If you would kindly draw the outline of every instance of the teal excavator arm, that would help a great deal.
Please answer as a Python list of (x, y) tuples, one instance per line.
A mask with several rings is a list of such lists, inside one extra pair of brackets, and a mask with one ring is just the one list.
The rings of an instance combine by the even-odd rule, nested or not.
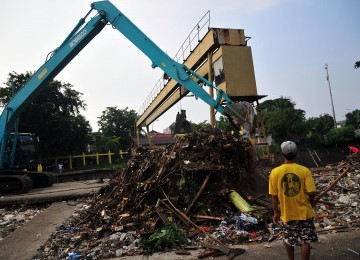
[[(8, 156), (7, 147), (7, 143), (11, 132), (13, 131), (15, 122), (21, 112), (46, 85), (50, 81), (108, 24), (110, 24), (127, 38), (147, 56), (151, 60), (153, 68), (159, 67), (168, 75), (195, 95), (224, 115), (230, 116), (236, 124), (244, 120), (238, 112), (235, 105), (231, 100), (226, 93), (219, 89), (215, 99), (208, 94), (194, 79), (194, 77), (198, 78), (201, 83), (214, 87), (212, 82), (208, 81), (195, 73), (182, 64), (175, 61), (171, 58), (162, 50), (121, 12), (109, 1), (99, 1), (91, 4), (91, 10), (79, 22), (60, 46), (53, 52), (51, 56), (36, 72), (29, 80), (14, 96), (5, 107), (0, 117), (0, 169), (13, 166), (13, 159), (15, 151), (10, 152), (11, 156)], [(96, 10), (98, 13), (85, 24), (85, 20), (92, 10)], [(222, 106), (225, 100), (226, 107)]]

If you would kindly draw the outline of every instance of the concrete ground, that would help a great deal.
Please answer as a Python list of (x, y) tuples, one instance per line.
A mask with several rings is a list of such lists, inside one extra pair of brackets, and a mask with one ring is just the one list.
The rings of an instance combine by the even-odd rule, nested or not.
[[(360, 259), (360, 229), (357, 230), (339, 233), (334, 233), (319, 235), (320, 241), (312, 244), (311, 255), (310, 259), (323, 260), (335, 260), (342, 259), (351, 260)], [(249, 245), (242, 245), (237, 247), (246, 250), (244, 254), (235, 257), (234, 260), (246, 259), (251, 260), (259, 259), (266, 260), (288, 260), (282, 241), (281, 240), (277, 240), (270, 243), (264, 243)], [(138, 256), (114, 258), (112, 260), (130, 259), (133, 260), (142, 260), (146, 259), (153, 260), (165, 260), (170, 259), (174, 260), (179, 259), (189, 260), (198, 259), (199, 254), (205, 250), (190, 251), (192, 255), (176, 255), (174, 252), (160, 253), (155, 254), (147, 258), (143, 256)], [(300, 251), (297, 247), (295, 253), (295, 259), (301, 259)], [(229, 259), (225, 256), (211, 258), (209, 257), (203, 259), (217, 259), (221, 260)]]
[(44, 188), (34, 189), (25, 194), (11, 195), (5, 195), (0, 198), (0, 206), (22, 205), (26, 205), (46, 203), (51, 203), (53, 204), (30, 221), (16, 230), (0, 241), (0, 259), (22, 259), (29, 259), (36, 254), (38, 248), (44, 244), (55, 230), (59, 226), (75, 212), (76, 208), (73, 203), (68, 203), (65, 201), (86, 196), (96, 192), (107, 183), (108, 179), (101, 183), (96, 180), (89, 180), (85, 181), (79, 181), (73, 182), (57, 183), (50, 187)]
[(74, 213), (76, 206), (69, 205), (65, 202), (60, 202), (58, 203), (54, 203), (48, 208), (35, 217), (30, 221), (16, 230), (0, 241), (0, 259), (15, 260), (25, 260), (29, 259), (36, 254), (38, 247), (43, 246), (50, 236), (63, 221), (69, 218)]
[(104, 183), (100, 183), (96, 180), (87, 180), (85, 181), (67, 182), (61, 183), (57, 183), (52, 186), (47, 188), (43, 188), (33, 189), (29, 192), (24, 194), (10, 195), (5, 195), (0, 197), (0, 206), (19, 205), (25, 205), (45, 203), (74, 199), (77, 198), (87, 196), (93, 192), (97, 192), (100, 188), (106, 184), (108, 180), (105, 180)]

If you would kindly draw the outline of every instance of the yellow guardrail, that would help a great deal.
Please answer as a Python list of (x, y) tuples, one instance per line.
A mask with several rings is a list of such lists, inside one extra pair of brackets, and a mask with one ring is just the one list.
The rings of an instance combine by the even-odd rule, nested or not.
[[(76, 159), (81, 158), (82, 164), (82, 166), (86, 166), (87, 164), (86, 158), (95, 158), (97, 167), (99, 164), (100, 166), (100, 158), (103, 157), (107, 157), (107, 161), (110, 166), (112, 163), (112, 158), (115, 154), (114, 152), (108, 151), (107, 153), (103, 153), (85, 154), (85, 153), (78, 155), (61, 156), (57, 157), (53, 157), (45, 159), (44, 161), (54, 160), (54, 164), (57, 166), (59, 165), (59, 161), (64, 160), (68, 160), (68, 169), (73, 169), (73, 160)], [(124, 151), (120, 150), (119, 151), (119, 155), (121, 159), (123, 159), (125, 154), (129, 153)], [(38, 166), (38, 171), (42, 171), (43, 166), (40, 163)]]

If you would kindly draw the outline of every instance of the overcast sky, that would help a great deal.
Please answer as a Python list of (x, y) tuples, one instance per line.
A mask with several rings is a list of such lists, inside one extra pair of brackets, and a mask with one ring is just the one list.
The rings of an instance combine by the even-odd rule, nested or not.
[[(259, 95), (267, 95), (267, 99), (274, 99), (282, 96), (289, 97), (296, 103), (296, 108), (306, 110), (306, 117), (315, 117), (326, 113), (332, 115), (330, 96), (324, 65), (328, 65), (336, 117), (338, 121), (345, 119), (345, 114), (360, 107), (360, 71), (353, 68), (355, 61), (360, 60), (360, 0), (354, 0), (199, 0), (195, 1), (185, 0), (180, 1), (160, 0), (113, 0), (112, 3), (119, 9), (161, 48), (172, 57), (200, 18), (210, 9), (211, 15), (210, 27), (244, 29), (246, 36), (253, 37), (248, 42), (252, 49), (257, 86)], [(82, 112), (90, 122), (94, 130), (98, 130), (97, 119), (106, 107), (128, 108), (138, 110), (163, 72), (158, 69), (152, 69), (150, 60), (116, 30), (107, 26), (55, 79), (74, 85), (74, 89), (82, 93), (87, 106), (87, 110)], [(87, 13), (93, 1), (81, 0), (3, 0), (0, 21), (0, 72), (1, 86), (7, 80), (9, 72), (22, 73), (28, 71), (36, 71), (44, 62), (47, 54), (59, 46), (79, 20)], [(181, 108), (187, 110), (187, 119), (196, 123), (208, 120), (209, 108), (203, 101), (188, 97), (177, 104), (149, 128), (161, 132), (175, 120), (176, 114)]]

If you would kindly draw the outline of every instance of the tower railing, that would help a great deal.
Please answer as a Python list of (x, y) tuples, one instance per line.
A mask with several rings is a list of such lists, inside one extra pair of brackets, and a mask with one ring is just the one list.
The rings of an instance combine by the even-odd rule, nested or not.
[[(183, 63), (196, 47), (207, 32), (210, 26), (210, 10), (208, 10), (194, 27), (186, 38), (181, 46), (176, 53), (173, 59), (178, 62)], [(148, 107), (167, 84), (168, 80), (162, 76), (157, 82), (148, 95), (142, 105), (138, 111), (139, 115), (143, 114)]]

